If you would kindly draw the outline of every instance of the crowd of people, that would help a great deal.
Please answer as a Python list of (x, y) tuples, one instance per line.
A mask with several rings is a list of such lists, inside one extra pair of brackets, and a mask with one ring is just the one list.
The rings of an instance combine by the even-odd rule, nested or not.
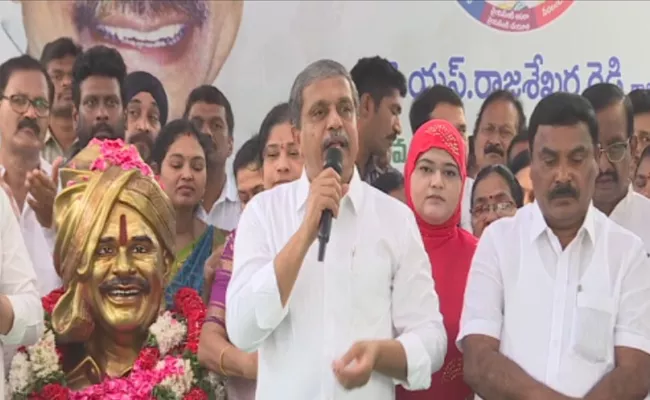
[[(197, 350), (200, 364), (225, 378), (228, 400), (277, 399), (494, 399), (645, 399), (650, 391), (650, 93), (643, 89), (626, 94), (618, 86), (599, 82), (579, 95), (557, 92), (541, 100), (529, 116), (513, 93), (498, 89), (485, 99), (473, 124), (467, 118), (461, 98), (449, 87), (438, 85), (426, 89), (410, 104), (408, 129), (401, 124), (407, 80), (388, 60), (378, 57), (361, 58), (349, 71), (336, 61), (319, 60), (306, 67), (296, 78), (286, 101), (270, 109), (257, 132), (234, 152), (235, 114), (225, 94), (209, 84), (193, 89), (186, 100), (182, 119), (168, 121), (170, 99), (159, 79), (144, 71), (129, 72), (118, 50), (102, 46), (83, 49), (66, 37), (45, 45), (40, 61), (25, 54), (0, 64), (0, 133), (1, 213), (0, 333), (7, 365), (17, 346), (34, 343), (43, 319), (38, 299), (65, 284), (58, 267), (54, 200), (64, 187), (59, 171), (63, 168), (87, 168), (98, 158), (92, 141), (124, 139), (154, 171), (175, 212), (174, 259), (165, 281), (164, 298), (169, 305), (182, 287), (198, 291), (208, 307)], [(391, 163), (391, 146), (398, 136), (412, 133), (403, 175)], [(328, 209), (334, 216), (325, 261), (316, 260), (322, 214)], [(341, 172), (325, 167), (325, 152), (334, 147), (342, 154)]]

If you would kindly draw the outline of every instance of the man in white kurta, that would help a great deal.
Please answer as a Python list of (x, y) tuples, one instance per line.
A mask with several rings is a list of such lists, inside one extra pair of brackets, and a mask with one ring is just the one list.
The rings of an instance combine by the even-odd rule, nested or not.
[[(301, 149), (305, 159), (305, 172), (299, 180), (276, 187), (254, 197), (244, 210), (237, 230), (234, 271), (227, 293), (227, 332), (232, 343), (245, 351), (260, 350), (256, 400), (303, 400), (308, 399), (393, 400), (397, 382), (412, 390), (429, 388), (432, 373), (439, 369), (446, 353), (446, 336), (431, 274), (431, 267), (412, 212), (403, 204), (362, 182), (354, 165), (356, 148), (355, 91), (347, 72), (337, 62), (322, 60), (311, 65), (299, 75), (292, 91), (293, 106), (301, 115), (294, 125), (300, 128)], [(322, 208), (318, 203), (336, 211), (324, 262), (317, 262), (318, 243), (315, 239)], [(322, 148), (338, 145), (343, 153), (343, 171), (340, 177), (333, 169), (323, 169)]]
[[(17, 218), (12, 208), (10, 200), (4, 191), (0, 189), (0, 345), (3, 350), (0, 354), (0, 358), (14, 353), (6, 347), (14, 349), (18, 346), (34, 344), (40, 337), (43, 331), (43, 311), (39, 295), (36, 289), (36, 276), (20, 230)], [(0, 394), (1, 398), (5, 393), (4, 367), (10, 360), (0, 360)]]
[(598, 127), (593, 109), (583, 97), (571, 94), (556, 93), (540, 101), (530, 119), (531, 149), (532, 154), (531, 175), (536, 201), (520, 209), (515, 216), (498, 220), (485, 230), (478, 245), (469, 273), (458, 343), (464, 354), (465, 379), (479, 396), (486, 399), (524, 398), (550, 400), (586, 399), (591, 400), (612, 399), (621, 400), (644, 399), (650, 388), (650, 264), (642, 242), (637, 236), (615, 223), (591, 204), (595, 178), (598, 173), (597, 159)]

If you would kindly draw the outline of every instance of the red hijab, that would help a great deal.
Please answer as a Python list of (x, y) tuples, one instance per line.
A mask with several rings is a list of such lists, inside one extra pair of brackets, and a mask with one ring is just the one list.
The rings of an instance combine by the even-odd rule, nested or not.
[[(466, 151), (465, 142), (454, 126), (444, 120), (430, 120), (415, 132), (411, 142), (405, 166), (405, 192), (408, 205), (414, 212), (421, 235), (432, 266), (432, 271), (448, 338), (447, 354), (442, 369), (433, 375), (431, 387), (428, 391), (410, 392), (398, 388), (397, 400), (433, 399), (464, 400), (470, 395), (471, 389), (463, 382), (462, 371), (462, 355), (454, 344), (459, 331), (459, 324), (467, 276), (478, 240), (473, 235), (459, 227), (464, 186), (466, 178)], [(411, 195), (411, 177), (420, 156), (433, 148), (442, 149), (451, 155), (458, 167), (461, 178), (460, 200), (456, 209), (450, 218), (440, 225), (434, 225), (427, 222), (416, 212)]]

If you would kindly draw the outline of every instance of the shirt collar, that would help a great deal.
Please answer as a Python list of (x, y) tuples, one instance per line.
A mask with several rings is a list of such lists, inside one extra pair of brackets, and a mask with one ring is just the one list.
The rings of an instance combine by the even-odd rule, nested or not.
[(236, 183), (234, 177), (227, 173), (226, 176), (226, 182), (223, 190), (217, 202), (218, 203), (224, 201), (239, 202), (239, 198)]
[[(351, 179), (348, 191), (341, 201), (347, 201), (344, 199), (349, 198), (352, 204), (354, 212), (357, 213), (361, 210), (363, 199), (363, 187), (366, 183), (362, 181), (357, 169), (355, 166), (353, 173), (352, 179)], [(309, 194), (310, 182), (306, 174), (306, 170), (303, 168), (303, 172), (297, 183), (297, 209), (298, 211), (304, 208), (306, 202)]]
[[(530, 230), (530, 242), (532, 243), (537, 239), (545, 232), (550, 230), (547, 224), (537, 201), (534, 201), (530, 206), (532, 209), (532, 218)], [(595, 242), (595, 235), (594, 214), (596, 211), (592, 203), (590, 202), (583, 224), (578, 232), (585, 231), (587, 235), (594, 244)]]

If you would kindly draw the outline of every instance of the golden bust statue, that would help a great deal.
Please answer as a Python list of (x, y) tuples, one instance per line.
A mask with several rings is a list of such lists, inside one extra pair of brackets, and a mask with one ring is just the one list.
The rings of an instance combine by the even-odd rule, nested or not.
[(104, 379), (124, 376), (129, 373), (147, 337), (148, 328), (154, 323), (163, 307), (164, 283), (173, 261), (175, 226), (174, 208), (157, 182), (137, 169), (125, 170), (118, 166), (109, 166), (103, 171), (72, 169), (61, 169), (61, 180), (66, 186), (68, 182), (76, 183), (66, 187), (55, 200), (54, 211), (57, 235), (54, 253), (55, 266), (64, 283), (64, 293), (54, 308), (51, 320), (57, 343), (66, 349), (63, 367), (67, 383), (73, 390), (99, 383)]

